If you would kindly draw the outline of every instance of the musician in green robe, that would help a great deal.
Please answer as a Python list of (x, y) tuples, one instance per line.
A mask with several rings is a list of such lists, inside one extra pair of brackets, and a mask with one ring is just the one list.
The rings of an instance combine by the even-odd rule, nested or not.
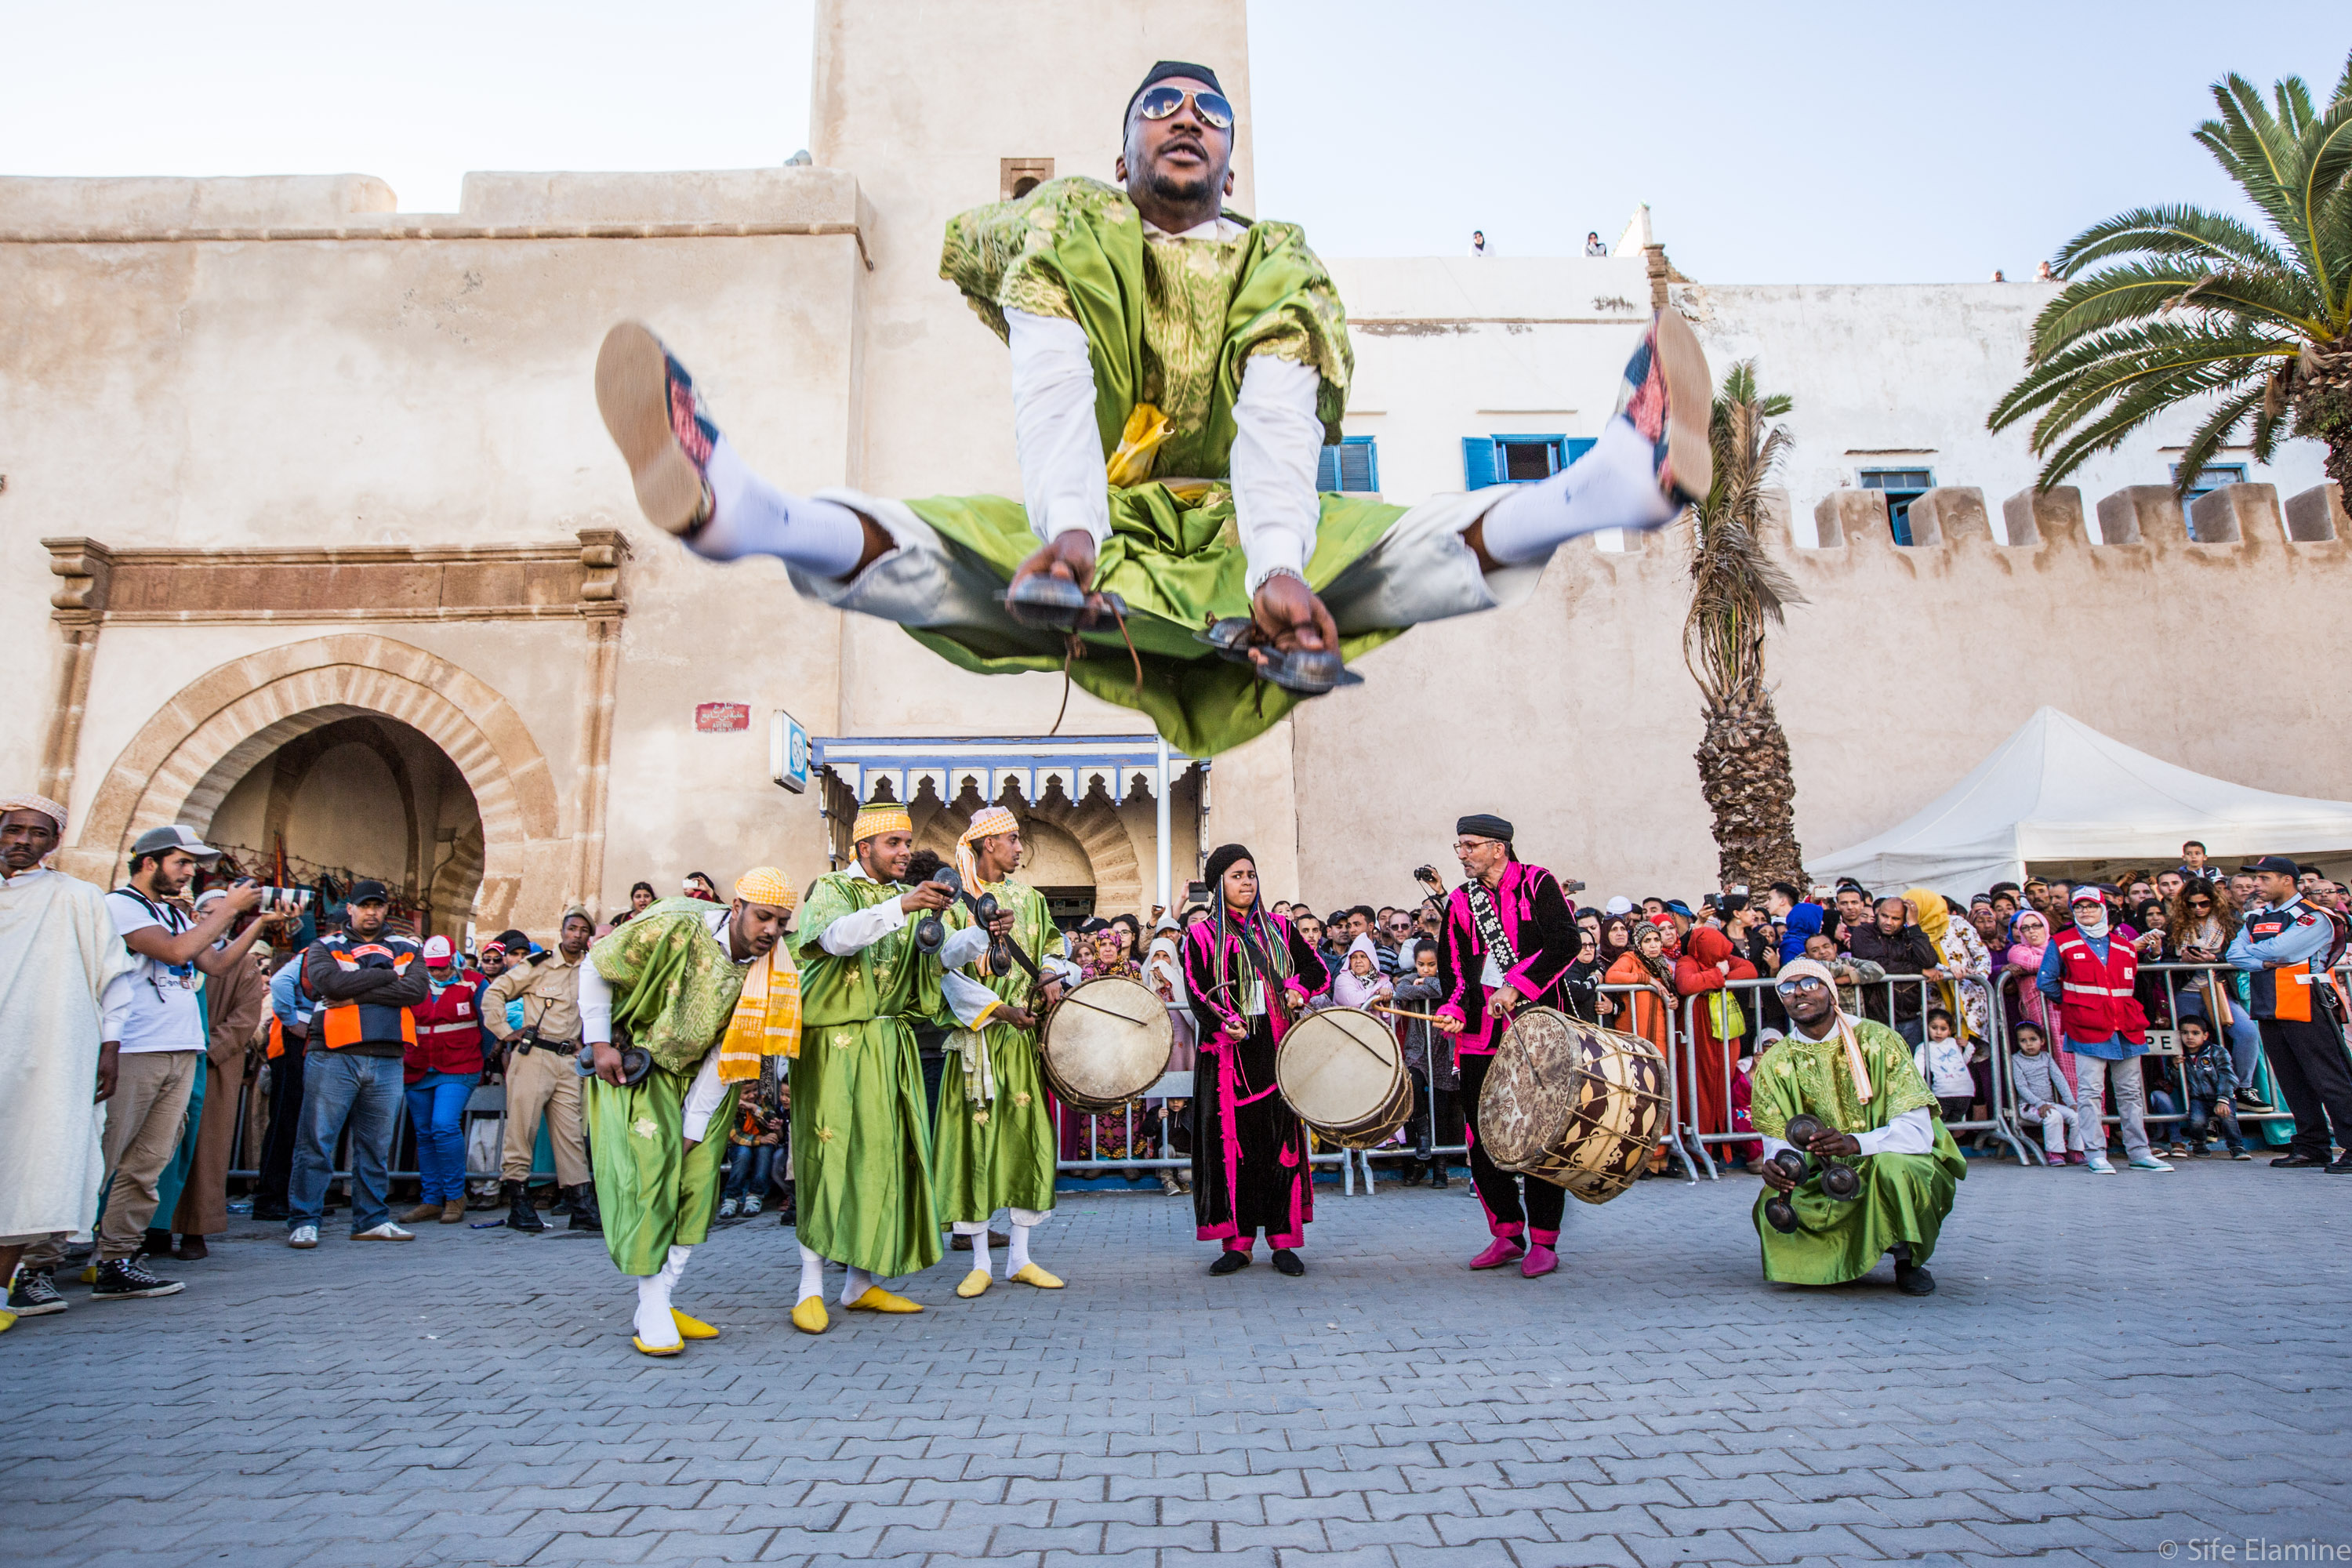
[(943, 1256), (931, 1173), (930, 1130), (918, 1047), (908, 1020), (944, 1009), (968, 1028), (982, 1023), (1000, 1000), (984, 986), (954, 972), (984, 951), (991, 933), (976, 927), (950, 932), (933, 954), (919, 951), (911, 919), (948, 909), (951, 896), (945, 883), (900, 884), (912, 853), (912, 825), (903, 806), (882, 801), (862, 809), (852, 826), (855, 864), (814, 881), (801, 905), (794, 942), (799, 963), (803, 1036), (791, 1071), (791, 1131), (802, 1276), (792, 1321), (804, 1332), (823, 1333), (830, 1322), (824, 1300), (823, 1267), (829, 1258), (848, 1269), (840, 1304), (851, 1310), (908, 1314), (923, 1309), (877, 1281), (929, 1268)]
[(1097, 697), (1145, 712), (1170, 743), (1202, 757), (1238, 745), (1347, 678), (1340, 665), (1419, 623), (1521, 602), (1559, 543), (1599, 530), (1662, 526), (1710, 486), (1710, 386), (1704, 353), (1679, 313), (1657, 311), (1634, 343), (1610, 416), (1575, 463), (1538, 481), (1432, 497), (1411, 508), (1317, 488), (1325, 450), (1339, 443), (1353, 362), (1342, 304), (1298, 226), (1227, 211), (1237, 114), (1209, 67), (1162, 60), (1129, 99), (1115, 185), (1074, 175), (950, 222), (940, 269), (1008, 346), (1022, 495), (897, 500), (845, 489), (792, 494), (756, 475), (710, 421), (683, 365), (645, 325), (612, 328), (596, 364), (598, 403), (647, 517), (709, 560), (778, 555), (803, 595), (895, 621), (953, 664), (982, 673), (1059, 669)]
[[(950, 1034), (935, 1123), (933, 1171), (940, 1213), (972, 1247), (974, 1266), (956, 1289), (960, 1298), (978, 1297), (992, 1283), (989, 1225), (996, 1209), (1008, 1208), (1011, 1221), (1007, 1279), (1041, 1289), (1060, 1289), (1066, 1281), (1031, 1259), (1032, 1231), (1055, 1207), (1057, 1138), (1039, 1054), (1039, 1027), (1045, 1008), (1059, 994), (1059, 983), (1036, 969), (1041, 958), (1058, 948), (1058, 934), (1044, 896), (1013, 877), (1024, 853), (1018, 822), (1010, 810), (997, 805), (976, 814), (957, 845), (958, 868), (970, 900), (993, 896), (1008, 948), (1001, 972), (984, 952), (972, 970), (999, 1003), (978, 1028), (959, 1027)], [(950, 918), (961, 927), (973, 924), (972, 904), (958, 904)]]
[[(1764, 1184), (1753, 1214), (1768, 1280), (1812, 1285), (1842, 1283), (1870, 1273), (1882, 1255), (1893, 1254), (1897, 1287), (1908, 1295), (1932, 1294), (1936, 1280), (1926, 1267), (1966, 1168), (1901, 1036), (1882, 1024), (1852, 1018), (1839, 1010), (1834, 979), (1823, 964), (1800, 959), (1782, 967), (1776, 986), (1791, 1021), (1788, 1035), (1758, 1059), (1752, 1077), (1751, 1119), (1765, 1148)], [(1799, 1182), (1780, 1167), (1772, 1157), (1791, 1146), (1785, 1139), (1789, 1121), (1808, 1112), (1824, 1125), (1804, 1148), (1815, 1168)], [(1851, 1165), (1863, 1180), (1857, 1198), (1834, 1200), (1823, 1193), (1819, 1167), (1830, 1161)], [(1786, 1195), (1795, 1210), (1796, 1228), (1786, 1235), (1767, 1221), (1766, 1206), (1777, 1194)]]

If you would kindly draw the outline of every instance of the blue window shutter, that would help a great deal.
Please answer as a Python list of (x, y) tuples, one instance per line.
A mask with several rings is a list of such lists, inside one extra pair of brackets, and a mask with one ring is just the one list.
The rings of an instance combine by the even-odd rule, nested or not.
[(1571, 438), (1565, 439), (1566, 456), (1566, 466), (1571, 466), (1597, 444), (1596, 438)]
[(1496, 445), (1491, 437), (1462, 437), (1465, 489), (1473, 490), (1497, 483)]
[(1375, 437), (1350, 437), (1346, 444), (1342, 461), (1343, 488), (1364, 492), (1378, 492), (1380, 489), (1377, 466), (1377, 450)]
[(1318, 457), (1316, 487), (1318, 492), (1336, 492), (1342, 489), (1339, 458), (1339, 447), (1326, 445), (1321, 448)]

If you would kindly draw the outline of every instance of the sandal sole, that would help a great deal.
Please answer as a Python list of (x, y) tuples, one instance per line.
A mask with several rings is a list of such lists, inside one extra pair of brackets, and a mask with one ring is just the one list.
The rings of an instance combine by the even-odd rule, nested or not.
[(702, 504), (703, 486), (700, 473), (678, 445), (669, 423), (667, 355), (658, 339), (641, 323), (631, 321), (612, 327), (600, 348), (595, 369), (595, 397), (606, 429), (629, 467), (638, 504), (647, 520), (670, 533), (681, 535), (690, 531)]
[(1710, 431), (1713, 386), (1705, 353), (1686, 320), (1677, 311), (1668, 308), (1657, 313), (1654, 333), (1654, 353), (1666, 389), (1668, 404), (1666, 432), (1669, 470), (1675, 489), (1696, 501), (1711, 490), (1713, 473)]

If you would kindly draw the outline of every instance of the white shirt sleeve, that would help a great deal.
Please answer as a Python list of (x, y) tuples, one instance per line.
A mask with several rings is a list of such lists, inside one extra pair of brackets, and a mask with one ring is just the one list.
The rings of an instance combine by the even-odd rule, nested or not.
[(848, 957), (907, 925), (908, 916), (896, 898), (838, 918), (825, 927), (818, 940), (824, 952), (837, 957)]
[(1236, 429), (1229, 460), (1237, 529), (1247, 563), (1245, 590), (1252, 594), (1276, 567), (1303, 574), (1316, 541), (1321, 508), (1315, 483), (1324, 431), (1315, 408), (1320, 376), (1311, 367), (1262, 353), (1247, 360), (1234, 412)]
[(609, 1044), (612, 1039), (611, 1019), (613, 998), (609, 984), (591, 962), (579, 964), (576, 1006), (581, 1021), (583, 1044)]
[[(1924, 1106), (1897, 1117), (1885, 1128), (1854, 1134), (1861, 1154), (1896, 1153), (1916, 1154), (1927, 1152), (1933, 1146), (1934, 1131), (1930, 1110)], [(1784, 1140), (1766, 1135), (1761, 1138), (1765, 1158), (1769, 1160), (1782, 1150), (1794, 1147)]]
[(956, 931), (949, 935), (939, 951), (938, 959), (944, 968), (950, 971), (959, 970), (979, 959), (989, 945), (989, 933), (984, 927), (974, 925)]
[(100, 998), (100, 1009), (101, 1016), (101, 1041), (120, 1042), (135, 1004), (136, 991), (141, 976), (139, 970), (133, 969), (118, 973), (106, 983)]
[(971, 977), (950, 971), (942, 976), (942, 997), (960, 1023), (968, 1028), (977, 1027), (983, 1017), (1002, 1001), (994, 992)]
[(685, 1098), (682, 1112), (682, 1135), (687, 1142), (699, 1142), (705, 1140), (709, 1121), (724, 1095), (725, 1088), (719, 1077), (719, 1050), (714, 1047), (704, 1058)]
[(1011, 353), (1015, 437), (1027, 513), (1034, 532), (1045, 542), (1068, 530), (1085, 531), (1099, 546), (1110, 537), (1106, 461), (1095, 412), (1096, 387), (1085, 332), (1075, 321), (1010, 310), (1005, 312)]

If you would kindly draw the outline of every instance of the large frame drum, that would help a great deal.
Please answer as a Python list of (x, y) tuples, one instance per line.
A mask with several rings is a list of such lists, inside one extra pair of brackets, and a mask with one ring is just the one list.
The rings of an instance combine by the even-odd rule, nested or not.
[(1410, 1116), (1414, 1097), (1394, 1032), (1379, 1016), (1357, 1008), (1331, 1007), (1310, 1013), (1285, 1033), (1276, 1058), (1276, 1086), (1285, 1101), (1322, 1141), (1348, 1148), (1369, 1149), (1388, 1141)]
[(1114, 1114), (1155, 1085), (1167, 1069), (1173, 1033), (1165, 1003), (1148, 986), (1130, 978), (1106, 974), (1068, 990), (1045, 1018), (1040, 1036), (1040, 1059), (1045, 1077), (1056, 1096), (1077, 1110), (1096, 1114)]
[(1659, 1049), (1644, 1038), (1601, 1028), (1550, 1008), (1529, 1005), (1517, 1012), (1489, 1067), (1476, 1111), (1477, 1141), (1498, 1167), (1547, 1180), (1587, 1204), (1606, 1203), (1631, 1185), (1664, 1134), (1668, 1121), (1667, 1063)]

